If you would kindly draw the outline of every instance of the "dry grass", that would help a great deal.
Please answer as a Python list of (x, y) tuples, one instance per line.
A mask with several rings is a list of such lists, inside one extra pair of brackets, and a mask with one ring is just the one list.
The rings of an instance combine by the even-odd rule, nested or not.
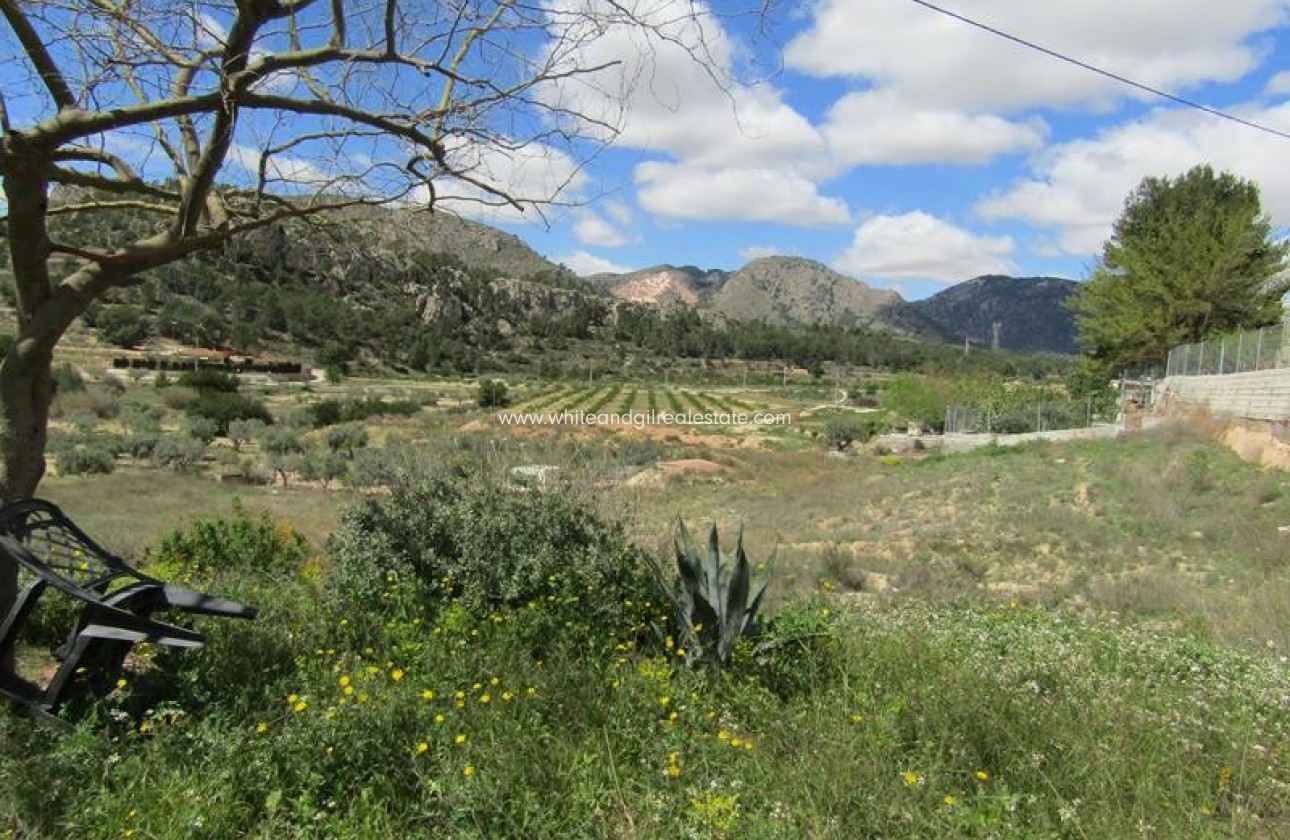
[(767, 558), (777, 547), (782, 587), (797, 593), (816, 588), (872, 594), (1004, 598), (1068, 604), (1181, 627), (1245, 646), (1290, 646), (1290, 582), (1284, 570), (1290, 535), (1277, 529), (1290, 523), (1290, 477), (1250, 466), (1202, 436), (1175, 428), (1113, 441), (1039, 446), (1014, 452), (983, 452), (888, 466), (869, 456), (838, 460), (813, 450), (794, 453), (740, 452), (721, 482), (675, 481), (662, 488), (621, 491), (638, 539), (648, 545), (665, 544), (673, 518), (716, 522), (725, 533), (745, 524), (745, 542), (754, 557)]
[(222, 485), (207, 476), (189, 475), (156, 469), (122, 469), (110, 475), (68, 478), (52, 477), (41, 483), (40, 494), (61, 506), (75, 522), (106, 547), (128, 556), (136, 556), (165, 534), (181, 526), (186, 519), (230, 515), (234, 499), (240, 499), (248, 510), (266, 510), (274, 517), (287, 519), (319, 549), (335, 527), (342, 506), (354, 498), (349, 492), (326, 492), (308, 487), (277, 488)]

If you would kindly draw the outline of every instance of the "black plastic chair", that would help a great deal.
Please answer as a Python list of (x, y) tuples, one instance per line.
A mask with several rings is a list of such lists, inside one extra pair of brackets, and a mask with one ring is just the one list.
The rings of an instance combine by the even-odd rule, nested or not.
[(0, 693), (40, 716), (49, 719), (71, 696), (104, 692), (115, 682), (133, 645), (142, 642), (184, 648), (201, 647), (205, 642), (204, 634), (151, 618), (152, 613), (168, 610), (199, 614), (254, 619), (258, 613), (254, 608), (173, 585), (145, 575), (94, 542), (55, 505), (40, 499), (24, 499), (0, 508), (0, 554), (34, 576), (0, 624), (0, 663), (13, 654), (24, 626), (49, 586), (81, 602), (80, 613), (64, 644), (53, 653), (61, 662), (50, 683), (43, 688), (16, 675), (0, 672)]

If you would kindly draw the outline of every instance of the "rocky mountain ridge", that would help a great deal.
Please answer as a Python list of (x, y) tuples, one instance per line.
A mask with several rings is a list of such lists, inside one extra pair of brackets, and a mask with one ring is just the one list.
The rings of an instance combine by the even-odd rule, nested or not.
[(1073, 318), (1063, 304), (1078, 285), (1073, 281), (1050, 277), (1017, 278), (1002, 276), (980, 276), (955, 285), (925, 300), (908, 302), (896, 291), (876, 289), (813, 260), (798, 257), (773, 256), (756, 259), (735, 272), (663, 265), (625, 274), (598, 274), (587, 279), (619, 299), (657, 307), (683, 306), (713, 312), (734, 320), (759, 321), (777, 325), (856, 324), (875, 326), (914, 337), (1026, 352), (1076, 353)]

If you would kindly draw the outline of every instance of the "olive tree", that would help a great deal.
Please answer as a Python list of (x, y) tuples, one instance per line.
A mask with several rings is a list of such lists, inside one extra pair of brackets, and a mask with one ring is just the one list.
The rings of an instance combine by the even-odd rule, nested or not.
[[(620, 130), (625, 91), (648, 70), (648, 54), (663, 44), (679, 47), (718, 79), (704, 46), (701, 4), (661, 2), (641, 5), (610, 0), (0, 0), (7, 31), (0, 27), (0, 176), (3, 180), (4, 227), (18, 326), (0, 361), (0, 500), (32, 495), (44, 473), (53, 350), (72, 322), (105, 293), (140, 274), (272, 225), (390, 203), (425, 208), (471, 202), (516, 212), (565, 201), (584, 164)], [(629, 29), (642, 55), (605, 60), (590, 45), (617, 28)], [(0, 615), (11, 601), (17, 581), (13, 564), (0, 563)], [(102, 236), (59, 236), (57, 222), (87, 218), (107, 221), (66, 229), (106, 231)], [(148, 219), (146, 230), (112, 221)]]

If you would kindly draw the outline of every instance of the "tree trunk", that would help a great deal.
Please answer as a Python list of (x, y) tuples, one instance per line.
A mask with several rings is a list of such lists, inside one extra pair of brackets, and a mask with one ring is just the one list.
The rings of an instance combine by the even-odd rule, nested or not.
[[(36, 317), (53, 302), (48, 263), (51, 248), (46, 226), (48, 157), (25, 148), (17, 134), (6, 135), (6, 166), (3, 174), (5, 195), (8, 205), (8, 233), (10, 257), (17, 301), (17, 330), (12, 345), (0, 363), (0, 503), (32, 495), (44, 474), (48, 415), (53, 392), (51, 372), (53, 348), (67, 326), (58, 327), (59, 320)], [(7, 616), (17, 597), (18, 565), (0, 556), (0, 618)], [(13, 673), (13, 652), (0, 658), (0, 674)], [(60, 300), (53, 309), (64, 310), (73, 302)]]
[[(49, 351), (37, 353), (38, 358), (23, 361), (17, 344), (0, 365), (0, 500), (7, 502), (33, 495), (44, 473), (48, 414), (52, 397), (51, 358)], [(0, 618), (7, 615), (17, 597), (18, 571), (16, 564), (0, 557)], [(14, 662), (11, 654), (0, 661), (0, 672), (12, 672)]]

